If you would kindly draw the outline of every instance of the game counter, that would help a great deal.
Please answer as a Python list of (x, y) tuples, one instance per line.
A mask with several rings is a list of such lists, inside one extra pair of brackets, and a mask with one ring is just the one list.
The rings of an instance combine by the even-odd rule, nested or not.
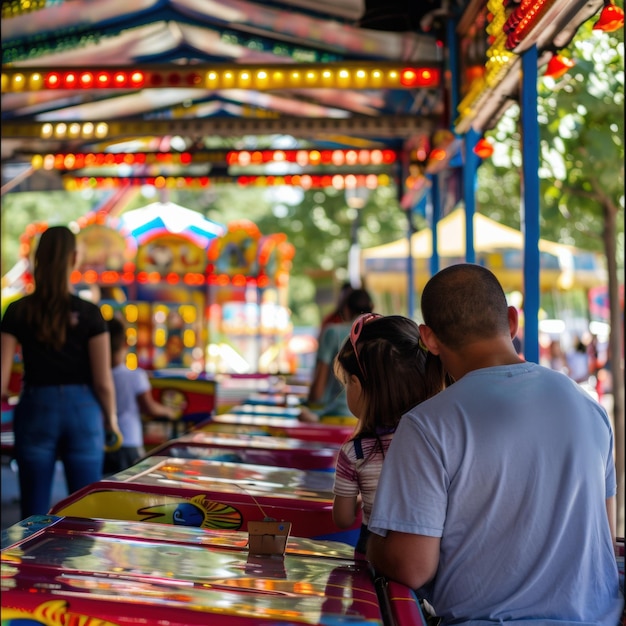
[(3, 533), (2, 566), (2, 622), (4, 626), (23, 624), (59, 625), (72, 623), (129, 626), (139, 623), (149, 626), (192, 626), (218, 623), (222, 626), (277, 626), (282, 624), (396, 626), (420, 626), (425, 624), (420, 607), (412, 591), (400, 585), (375, 579), (367, 562), (353, 559), (351, 548), (341, 543), (319, 542), (293, 537), (288, 539), (284, 555), (263, 556), (249, 553), (247, 533), (164, 527), (146, 523), (50, 516), (34, 516), (8, 529)]
[(341, 541), (355, 546), (358, 537), (361, 521), (359, 516), (351, 527), (343, 530), (336, 527), (332, 519), (332, 512), (334, 475), (329, 472), (311, 471), (236, 463), (163, 457), (154, 456), (146, 458), (127, 470), (87, 486), (57, 503), (51, 510), (50, 514), (92, 518), (116, 519), (226, 530), (247, 530), (247, 522), (269, 518), (292, 523), (292, 536)]
[(266, 404), (252, 403), (247, 402), (233, 407), (227, 412), (234, 414), (243, 415), (277, 417), (297, 419), (301, 411), (297, 406), (282, 406)]
[(164, 443), (151, 451), (149, 456), (165, 456), (169, 457), (225, 461), (307, 470), (334, 471), (340, 446), (337, 444), (308, 441), (292, 438), (216, 432), (194, 431)]
[(290, 393), (267, 393), (258, 392), (248, 395), (242, 404), (249, 405), (257, 405), (273, 407), (277, 407), (281, 406), (288, 407), (296, 407), (302, 404), (303, 400), (307, 396)]
[(341, 444), (347, 440), (354, 432), (356, 421), (346, 424), (316, 422), (318, 423), (306, 423), (290, 417), (276, 417), (227, 413), (216, 415), (195, 427), (193, 431), (226, 432), (238, 434), (245, 434), (268, 435), (276, 437), (286, 437), (304, 440)]

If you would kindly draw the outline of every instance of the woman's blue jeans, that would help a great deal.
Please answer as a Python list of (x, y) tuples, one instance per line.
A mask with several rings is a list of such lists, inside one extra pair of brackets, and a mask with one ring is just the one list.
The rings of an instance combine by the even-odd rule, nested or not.
[(62, 385), (58, 386), (32, 386), (24, 388), (14, 412), (14, 432), (15, 436), (14, 453), (18, 465), (22, 519), (35, 514), (47, 514), (51, 506), (52, 483), (57, 458), (63, 463), (68, 493), (72, 493), (85, 486), (101, 479), (104, 455), (104, 426), (102, 410), (91, 387), (87, 385)]

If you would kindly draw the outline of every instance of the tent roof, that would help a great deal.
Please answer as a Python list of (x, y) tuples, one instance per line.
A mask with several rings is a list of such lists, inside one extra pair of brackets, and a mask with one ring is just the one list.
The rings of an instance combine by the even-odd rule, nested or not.
[[(491, 268), (498, 276), (505, 288), (522, 290), (524, 237), (521, 231), (500, 224), (479, 213), (475, 213), (473, 221), (474, 231), (474, 249), (478, 262)], [(606, 272), (601, 255), (571, 246), (540, 239), (538, 245), (540, 252), (542, 289), (557, 287), (563, 289), (574, 287), (587, 287), (606, 283)], [(408, 240), (404, 238), (387, 244), (363, 250), (361, 256), (368, 285), (374, 289), (374, 284), (383, 291), (406, 289), (406, 261), (408, 257)], [(465, 209), (457, 208), (439, 221), (437, 232), (438, 251), (442, 267), (465, 260)], [(425, 262), (432, 258), (432, 230), (424, 229), (411, 236), (412, 257), (419, 262), (420, 273), (418, 283), (422, 288), (427, 278), (423, 270), (429, 266)]]
[[(474, 238), (474, 248), (476, 252), (488, 252), (505, 249), (523, 250), (524, 237), (521, 231), (501, 224), (479, 213), (475, 213), (473, 218)], [(457, 208), (439, 221), (437, 233), (438, 237), (438, 252), (441, 257), (453, 257), (457, 258), (465, 256), (465, 209)], [(362, 254), (364, 259), (383, 258), (406, 258), (408, 254), (408, 239), (400, 239), (393, 242), (364, 250)], [(432, 230), (427, 228), (412, 235), (412, 253), (415, 258), (430, 258), (432, 254)], [(575, 247), (540, 239), (538, 244), (541, 251), (553, 254), (577, 252)]]
[[(474, 213), (474, 246), (476, 251), (484, 251), (496, 248), (506, 248), (523, 249), (523, 234), (515, 229), (502, 225), (478, 213)], [(457, 208), (439, 222), (437, 231), (438, 237), (438, 251), (440, 256), (447, 257), (465, 257), (465, 211), (461, 208)], [(405, 238), (383, 245), (363, 250), (363, 258), (406, 258), (408, 254), (408, 240)], [(412, 253), (415, 258), (430, 258), (432, 254), (432, 230), (427, 228), (412, 235)]]

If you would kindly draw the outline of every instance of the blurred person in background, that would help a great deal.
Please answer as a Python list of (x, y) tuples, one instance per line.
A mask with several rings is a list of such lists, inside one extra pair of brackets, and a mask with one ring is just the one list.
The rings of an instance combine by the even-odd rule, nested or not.
[(348, 296), (353, 290), (353, 288), (349, 282), (344, 282), (341, 286), (336, 305), (334, 309), (323, 317), (320, 327), (318, 338), (318, 342), (327, 326), (332, 324), (343, 323), (342, 310), (343, 310)]
[(589, 359), (587, 347), (581, 338), (574, 336), (572, 346), (567, 352), (566, 357), (567, 370), (569, 377), (579, 383), (587, 382), (589, 378)]
[(328, 324), (323, 331), (319, 341), (315, 367), (306, 402), (302, 407), (299, 419), (305, 422), (315, 422), (326, 416), (352, 416), (347, 403), (345, 388), (333, 373), (333, 362), (345, 340), (349, 336), (352, 323), (360, 314), (372, 312), (374, 307), (370, 294), (364, 289), (355, 289), (349, 293), (341, 310), (342, 323)]
[(118, 421), (123, 440), (121, 448), (105, 453), (104, 474), (111, 474), (119, 472), (133, 465), (145, 455), (142, 414), (152, 417), (160, 417), (171, 420), (178, 416), (174, 409), (155, 400), (152, 396), (150, 381), (146, 372), (142, 368), (129, 369), (126, 364), (127, 347), (126, 328), (122, 321), (114, 317), (107, 322), (110, 335), (111, 351), (111, 362), (117, 406)]

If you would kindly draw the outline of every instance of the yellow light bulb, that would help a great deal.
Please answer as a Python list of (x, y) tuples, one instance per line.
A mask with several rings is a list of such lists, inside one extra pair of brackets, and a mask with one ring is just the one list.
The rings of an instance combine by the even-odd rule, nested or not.
[(12, 86), (14, 91), (23, 91), (25, 82), (24, 75), (20, 74), (14, 74), (12, 82)]
[(215, 71), (211, 71), (207, 73), (205, 82), (207, 87), (208, 88), (212, 88), (214, 89), (218, 87), (218, 75)]
[(29, 85), (30, 90), (41, 90), (43, 85), (43, 77), (41, 73), (35, 72), (30, 76)]

